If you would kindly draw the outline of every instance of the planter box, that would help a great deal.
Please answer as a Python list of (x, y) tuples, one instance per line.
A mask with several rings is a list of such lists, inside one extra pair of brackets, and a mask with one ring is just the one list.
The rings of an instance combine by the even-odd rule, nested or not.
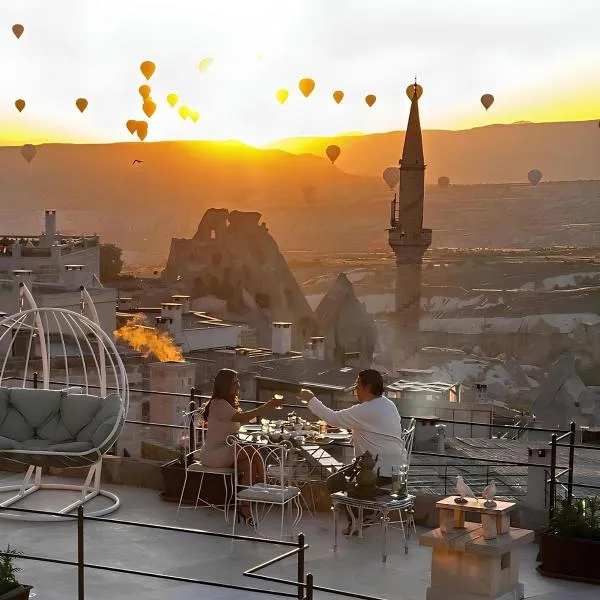
[[(180, 497), (185, 477), (185, 469), (175, 460), (161, 466), (161, 470), (163, 481), (163, 491), (161, 495), (162, 499), (169, 502), (179, 502)], [(208, 474), (204, 474), (201, 498), (209, 503), (217, 505), (223, 505), (225, 501), (225, 490), (224, 479), (222, 475)], [(202, 474), (198, 472), (189, 471), (184, 495), (182, 504), (187, 505), (195, 505)], [(231, 478), (226, 478), (227, 484), (230, 488), (230, 495), (232, 492), (231, 487)]]
[(553, 533), (542, 533), (540, 537), (540, 546), (541, 564), (537, 569), (543, 575), (565, 579), (580, 581), (588, 583), (600, 584), (600, 573), (598, 569), (598, 558), (600, 554), (600, 541), (583, 539), (561, 537)]
[(28, 600), (32, 586), (20, 585), (20, 586), (4, 594), (0, 594), (0, 600)]

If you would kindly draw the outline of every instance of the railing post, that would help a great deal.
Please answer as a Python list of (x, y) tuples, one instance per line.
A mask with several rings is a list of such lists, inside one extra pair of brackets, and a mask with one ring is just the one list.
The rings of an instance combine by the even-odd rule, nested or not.
[(196, 391), (194, 386), (190, 390), (190, 396), (189, 411), (191, 412), (189, 424), (189, 444), (190, 452), (196, 450), (196, 425), (195, 412), (196, 406), (195, 399), (195, 395)]
[(298, 558), (297, 567), (298, 571), (297, 575), (298, 587), (298, 600), (302, 600), (304, 597), (304, 591), (303, 586), (305, 574), (304, 575), (305, 567), (305, 549), (304, 551), (305, 541), (304, 534), (300, 533), (298, 536)]
[(34, 372), (33, 375), (33, 385), (34, 389), (37, 389), (38, 387), (38, 372)]
[(575, 422), (572, 421), (570, 424), (569, 446), (569, 465), (567, 491), (567, 499), (569, 504), (571, 504), (573, 496), (573, 486), (574, 466), (574, 462), (576, 435), (576, 429)]
[(551, 437), (551, 453), (550, 476), (549, 501), (549, 521), (553, 519), (555, 505), (556, 485), (556, 461), (557, 439), (557, 435), (555, 432)]
[(78, 600), (84, 600), (84, 525), (83, 506), (80, 505), (77, 510), (77, 558), (78, 580)]
[(444, 494), (446, 497), (447, 493), (447, 465), (448, 464), (444, 465)]
[(309, 573), (306, 577), (306, 594), (305, 599), (308, 600), (313, 600), (313, 575)]

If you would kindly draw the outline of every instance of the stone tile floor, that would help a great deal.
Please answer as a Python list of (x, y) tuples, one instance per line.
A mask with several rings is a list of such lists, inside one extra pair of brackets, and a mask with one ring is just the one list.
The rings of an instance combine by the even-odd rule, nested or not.
[[(295, 588), (243, 577), (243, 571), (288, 550), (286, 547), (237, 541), (232, 545), (229, 540), (181, 532), (168, 532), (111, 523), (85, 522), (85, 559), (87, 563), (186, 577), (257, 588), (265, 591), (258, 593), (170, 581), (86, 568), (86, 598), (97, 600), (124, 598), (131, 600), (189, 600), (193, 599), (234, 600), (250, 598), (277, 598), (266, 591), (294, 592)], [(387, 564), (381, 562), (381, 530), (377, 527), (367, 529), (363, 539), (341, 537), (337, 555), (332, 552), (331, 522), (326, 514), (317, 519), (305, 515), (300, 527), (310, 547), (306, 556), (306, 571), (314, 574), (315, 585), (396, 600), (424, 600), (429, 581), (430, 549), (419, 546), (414, 536), (409, 543), (409, 554), (404, 555), (399, 532), (391, 531)], [(176, 505), (163, 502), (156, 491), (123, 486), (106, 486), (121, 498), (121, 507), (107, 518), (225, 532), (230, 531), (221, 514), (209, 509), (182, 509), (178, 519)], [(7, 542), (28, 554), (76, 561), (76, 522), (46, 523), (0, 520), (0, 546), (5, 549)], [(596, 600), (600, 595), (599, 587), (541, 577), (536, 570), (537, 545), (532, 544), (521, 551), (521, 580), (525, 585), (525, 597), (540, 600)], [(21, 580), (34, 586), (32, 597), (36, 600), (61, 600), (78, 597), (76, 568), (23, 559)], [(22, 507), (54, 509), (75, 497), (69, 492), (46, 491), (23, 502)], [(296, 574), (296, 558), (290, 558), (265, 570), (264, 574), (294, 579)], [(275, 535), (278, 531), (278, 517), (273, 515), (268, 520), (265, 534)], [(19, 481), (19, 476), (0, 472), (0, 486)], [(235, 533), (253, 535), (253, 530), (239, 524)], [(342, 598), (315, 591), (315, 599)], [(2, 493), (0, 501), (9, 496)]]

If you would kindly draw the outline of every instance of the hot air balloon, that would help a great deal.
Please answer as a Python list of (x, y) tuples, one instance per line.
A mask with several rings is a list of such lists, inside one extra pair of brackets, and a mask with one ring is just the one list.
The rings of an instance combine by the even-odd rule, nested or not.
[(492, 105), (494, 102), (494, 96), (490, 94), (485, 94), (480, 98), (481, 103), (487, 111)]
[(128, 130), (132, 135), (136, 132), (138, 123), (136, 120), (129, 120), (126, 122), (126, 126)]
[(77, 107), (80, 111), (82, 113), (87, 109), (88, 103), (87, 99), (83, 98), (78, 98), (75, 103)]
[(35, 146), (31, 144), (24, 144), (26, 145), (22, 146), (21, 151), (22, 156), (26, 159), (28, 163), (32, 163), (31, 162), (35, 156), (37, 151)]
[(151, 90), (150, 86), (144, 84), (139, 87), (139, 92), (141, 96), (144, 100), (148, 98), (150, 96)]
[(182, 119), (184, 119), (184, 120), (190, 116), (190, 111), (189, 107), (181, 105), (178, 112)]
[(327, 156), (330, 160), (333, 165), (341, 153), (339, 146), (335, 145), (331, 145), (326, 148), (326, 154)]
[(303, 95), (307, 97), (311, 94), (315, 87), (315, 81), (309, 78), (304, 78), (299, 81), (299, 88)]
[(275, 95), (277, 99), (280, 103), (282, 105), (285, 103), (288, 98), (289, 94), (288, 90), (284, 89), (278, 89)]
[(409, 85), (406, 90), (406, 93), (409, 99), (412, 101), (413, 96), (416, 90), (417, 97), (418, 101), (422, 95), (423, 91), (423, 87), (418, 84), (414, 83), (414, 84)]
[(202, 73), (206, 72), (208, 68), (212, 63), (214, 59), (210, 57), (209, 57), (202, 59), (199, 64), (199, 71)]
[(146, 116), (150, 118), (154, 113), (156, 109), (156, 105), (151, 98), (148, 98), (144, 101), (143, 106), (143, 111), (146, 115)]
[(333, 97), (336, 103), (338, 104), (343, 100), (344, 96), (344, 92), (340, 90), (337, 90), (333, 92)]
[(373, 105), (376, 101), (376, 96), (372, 94), (370, 94), (365, 97), (365, 101), (369, 107), (372, 107)]
[(139, 139), (142, 141), (146, 138), (148, 131), (148, 123), (144, 121), (138, 121), (137, 124), (136, 131)]
[(390, 188), (390, 191), (394, 189), (398, 183), (400, 178), (400, 172), (398, 167), (387, 167), (383, 172), (383, 178), (384, 180)]
[(199, 112), (191, 109), (189, 111), (189, 118), (195, 123), (198, 121), (200, 116)]
[(177, 94), (172, 93), (167, 95), (167, 100), (168, 104), (173, 108), (178, 101), (178, 97)]
[(147, 80), (149, 80), (152, 76), (155, 71), (155, 64), (151, 61), (143, 61), (140, 66), (140, 70)]
[(15, 102), (15, 106), (19, 112), (22, 112), (26, 105), (25, 101), (22, 99), (17, 99)]
[(12, 31), (16, 38), (19, 39), (22, 35), (24, 31), (24, 26), (20, 24), (14, 24), (12, 27)]
[(442, 176), (438, 178), (438, 186), (443, 189), (445, 189), (450, 186), (450, 181), (449, 177), (445, 176)]
[(528, 175), (528, 179), (532, 185), (537, 185), (540, 181), (542, 178), (542, 172), (537, 169), (533, 169), (529, 171)]

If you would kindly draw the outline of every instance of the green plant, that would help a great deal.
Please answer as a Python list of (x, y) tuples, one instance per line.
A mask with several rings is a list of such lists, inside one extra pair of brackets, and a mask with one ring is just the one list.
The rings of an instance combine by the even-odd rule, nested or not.
[(8, 545), (2, 556), (0, 556), (0, 595), (10, 591), (16, 588), (20, 585), (15, 575), (22, 570), (13, 564), (14, 558), (23, 553), (16, 550), (9, 545)]
[(550, 524), (556, 534), (564, 537), (596, 540), (600, 540), (600, 496), (573, 499), (570, 504), (567, 499), (560, 500), (559, 505)]

